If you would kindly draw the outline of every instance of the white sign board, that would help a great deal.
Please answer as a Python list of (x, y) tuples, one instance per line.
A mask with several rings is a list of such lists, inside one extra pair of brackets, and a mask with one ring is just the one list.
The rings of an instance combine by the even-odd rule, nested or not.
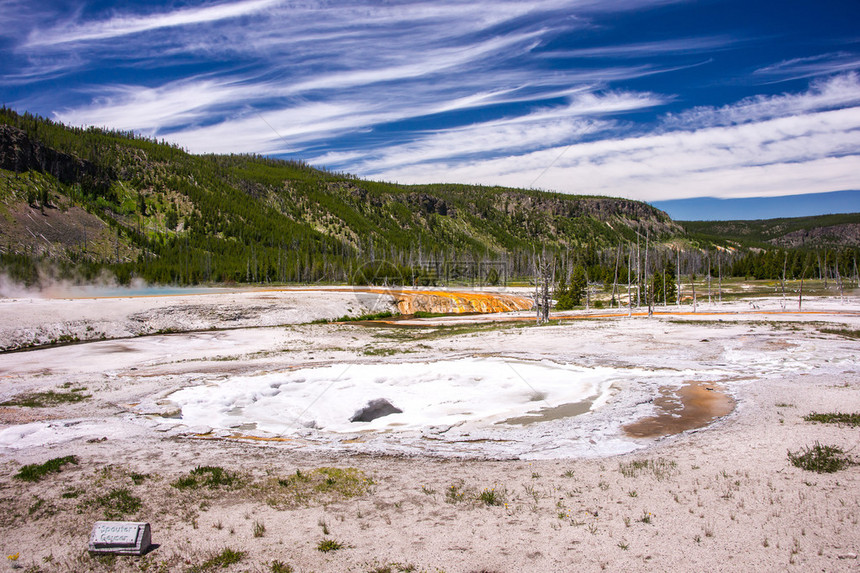
[(89, 549), (90, 553), (106, 553), (140, 555), (146, 552), (151, 544), (151, 529), (149, 523), (100, 521), (95, 523), (90, 536)]

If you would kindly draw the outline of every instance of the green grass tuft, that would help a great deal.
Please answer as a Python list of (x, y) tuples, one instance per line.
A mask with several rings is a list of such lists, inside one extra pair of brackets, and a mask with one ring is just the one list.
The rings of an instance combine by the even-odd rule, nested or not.
[(294, 474), (287, 477), (277, 479), (277, 486), (272, 502), (276, 505), (287, 503), (307, 504), (312, 502), (355, 497), (365, 494), (374, 483), (372, 479), (356, 468), (321, 467), (305, 472), (298, 470)]
[(293, 567), (281, 561), (277, 560), (272, 560), (269, 565), (269, 569), (270, 573), (294, 573)]
[(112, 490), (106, 494), (95, 499), (95, 504), (104, 508), (104, 514), (106, 519), (111, 520), (121, 519), (128, 514), (133, 514), (139, 510), (142, 505), (141, 498), (134, 496), (127, 488), (120, 488)]
[(422, 311), (417, 311), (412, 315), (416, 318), (433, 318), (449, 316), (451, 315), (448, 313), (437, 313)]
[(256, 520), (253, 527), (253, 535), (256, 539), (264, 536), (266, 529), (265, 524)]
[(78, 464), (78, 460), (76, 456), (64, 456), (66, 457), (55, 458), (47, 461), (42, 464), (31, 464), (22, 466), (14, 477), (23, 481), (36, 482), (51, 473), (59, 473), (64, 465), (71, 464)]
[(860, 426), (860, 413), (842, 413), (836, 412), (834, 413), (812, 413), (804, 417), (805, 421), (843, 425), (854, 427)]
[(853, 339), (860, 339), (860, 330), (844, 329), (825, 328), (821, 328), (820, 332), (827, 334), (832, 334), (842, 336), (846, 338)]
[(318, 551), (325, 553), (342, 549), (344, 545), (332, 539), (325, 539), (320, 541), (317, 547)]
[(12, 406), (36, 408), (48, 407), (66, 403), (77, 403), (91, 396), (82, 393), (85, 388), (81, 388), (66, 392), (58, 392), (51, 390), (45, 392), (41, 392), (22, 394), (10, 400), (0, 403), (0, 406)]
[(391, 563), (390, 564), (382, 565), (368, 571), (368, 573), (414, 573), (418, 569), (413, 565), (411, 564)]
[(246, 552), (234, 550), (229, 548), (225, 548), (219, 553), (214, 555), (199, 565), (192, 566), (189, 570), (189, 573), (203, 573), (218, 568), (226, 568), (241, 561), (246, 556)]
[(840, 448), (836, 446), (832, 446), (822, 445), (817, 442), (811, 447), (807, 447), (796, 452), (788, 451), (788, 457), (793, 465), (802, 469), (819, 473), (833, 473), (849, 466), (855, 463), (851, 459), (844, 455), (844, 451)]
[(482, 503), (488, 506), (498, 506), (504, 503), (503, 495), (495, 490), (495, 487), (490, 489), (485, 489), (477, 495), (477, 500)]
[(446, 491), (446, 503), (456, 504), (464, 500), (466, 495), (461, 486), (454, 484)]
[(189, 489), (194, 489), (205, 487), (212, 489), (222, 486), (227, 487), (232, 487), (238, 484), (239, 480), (236, 475), (220, 467), (214, 466), (198, 466), (187, 475), (179, 478), (170, 485), (180, 490)]
[(378, 320), (383, 319), (396, 317), (397, 315), (390, 311), (382, 311), (382, 312), (366, 314), (353, 317), (354, 316), (345, 315), (335, 320), (335, 322), (343, 322), (366, 321)]
[(645, 473), (652, 474), (659, 482), (675, 473), (677, 466), (676, 462), (662, 458), (639, 460), (633, 460), (629, 462), (619, 462), (619, 470), (622, 475), (626, 477), (635, 477)]

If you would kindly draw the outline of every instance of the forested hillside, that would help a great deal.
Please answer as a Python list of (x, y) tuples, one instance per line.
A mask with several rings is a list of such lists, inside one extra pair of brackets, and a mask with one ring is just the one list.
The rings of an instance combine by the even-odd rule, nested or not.
[[(107, 275), (125, 283), (136, 278), (163, 284), (328, 282), (426, 284), (461, 280), (494, 283), (534, 276), (538, 261), (553, 261), (554, 275), (568, 281), (626, 282), (628, 274), (641, 277), (680, 271), (684, 274), (729, 273), (762, 278), (811, 274), (812, 261), (822, 259), (822, 253), (803, 250), (786, 252), (767, 242), (770, 232), (750, 225), (724, 234), (688, 223), (689, 235), (663, 212), (645, 203), (615, 198), (567, 195), (527, 190), (449, 184), (408, 186), (370, 181), (315, 169), (301, 162), (242, 155), (194, 155), (164, 141), (159, 142), (128, 132), (73, 128), (1, 108), (0, 123), (0, 271), (28, 285), (53, 277), (87, 281)], [(856, 271), (857, 242), (825, 251), (819, 271), (848, 276)], [(783, 235), (812, 228), (785, 226)], [(742, 241), (752, 241), (767, 249), (748, 249)]]
[(508, 275), (528, 275), (535, 252), (579, 252), (581, 257), (594, 259), (598, 250), (635, 239), (637, 231), (658, 240), (679, 236), (683, 230), (664, 213), (644, 203), (612, 198), (580, 197), (520, 190), (459, 185), (400, 186), (321, 171), (301, 163), (251, 156), (193, 155), (171, 145), (126, 133), (72, 128), (5, 109), (0, 114), (0, 196), (3, 202), (0, 229), (4, 261), (20, 277), (35, 280), (37, 261), (49, 261), (61, 272), (92, 276), (106, 267), (123, 281), (136, 277), (159, 283), (332, 281), (375, 280), (370, 274), (412, 275), (439, 262), (502, 262)]

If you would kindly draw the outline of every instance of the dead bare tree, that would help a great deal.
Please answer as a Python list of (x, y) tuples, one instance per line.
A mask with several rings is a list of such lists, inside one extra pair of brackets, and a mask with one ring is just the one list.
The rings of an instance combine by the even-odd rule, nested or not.
[(663, 294), (663, 306), (667, 308), (667, 298), (666, 281), (666, 277), (665, 264), (662, 270)]
[(628, 283), (627, 287), (628, 309), (628, 316), (632, 316), (632, 305), (631, 284), (632, 262), (632, 245), (628, 245), (629, 254), (628, 257)]
[(804, 267), (801, 277), (799, 288), (798, 308), (798, 312), (802, 310), (802, 302), (803, 284), (806, 271), (806, 267)]
[(854, 271), (855, 283), (858, 288), (860, 288), (860, 274), (858, 274), (858, 268), (857, 264), (856, 255), (853, 260), (854, 264)]
[(785, 288), (787, 267), (787, 258), (788, 254), (786, 251), (785, 255), (784, 266), (782, 275), (781, 279), (782, 301), (781, 305), (783, 310), (785, 310), (786, 304), (786, 292)]
[(858, 268), (857, 264), (856, 255), (853, 260), (854, 266), (854, 272), (855, 284), (859, 289), (860, 287), (860, 274), (858, 274)]
[(844, 305), (845, 300), (844, 295), (842, 278), (838, 266), (838, 258), (837, 263), (835, 267), (834, 266), (835, 272), (835, 276), (839, 288), (840, 298), (841, 301)]
[(533, 298), (534, 304), (534, 308), (536, 312), (536, 324), (540, 324), (541, 315), (540, 306), (540, 282), (539, 277), (540, 277), (538, 257), (536, 253), (533, 253), (532, 262), (532, 272), (534, 287), (535, 288)]
[(641, 308), (641, 289), (642, 285), (641, 276), (641, 265), (640, 236), (638, 230), (636, 231), (637, 237), (637, 262), (637, 273), (636, 277), (637, 281), (637, 291), (636, 295), (637, 299), (637, 308)]
[(711, 275), (711, 264), (710, 253), (708, 250), (707, 259), (707, 273), (708, 295), (708, 305), (710, 306), (712, 303)]
[(676, 294), (676, 303), (679, 308), (681, 304), (681, 280), (680, 257), (680, 248), (676, 250), (677, 260), (677, 266), (676, 270), (677, 274), (677, 278), (676, 283), (677, 283)]
[(694, 275), (691, 270), (690, 277), (693, 302), (693, 312), (695, 313), (697, 310), (697, 301), (694, 280)]
[(825, 289), (826, 287), (826, 280), (824, 276), (823, 269), (820, 252), (816, 251), (816, 253), (818, 264), (819, 276), (819, 280), (825, 280)]
[(721, 304), (722, 302), (722, 285), (721, 262), (721, 255), (719, 250), (717, 251), (718, 271), (718, 303)]
[(587, 266), (584, 267), (585, 273), (585, 305), (586, 311), (590, 309), (590, 290), (588, 270)]
[(650, 287), (648, 280), (648, 262), (649, 246), (649, 229), (646, 228), (645, 256), (644, 265), (644, 284), (646, 291), (646, 301), (648, 308), (648, 316), (653, 317), (653, 288)]
[(536, 320), (537, 324), (547, 323), (549, 320), (549, 312), (552, 300), (550, 292), (551, 286), (554, 282), (555, 274), (555, 260), (550, 261), (545, 252), (540, 255), (535, 255), (535, 294)]
[(620, 308), (620, 301), (616, 301), (617, 290), (618, 268), (620, 260), (621, 252), (621, 244), (619, 243), (617, 250), (615, 265), (612, 291), (611, 300), (613, 304), (617, 304)]

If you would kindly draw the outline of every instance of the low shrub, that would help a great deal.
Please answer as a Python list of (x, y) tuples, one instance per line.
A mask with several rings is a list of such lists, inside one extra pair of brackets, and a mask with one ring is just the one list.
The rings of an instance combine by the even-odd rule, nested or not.
[(95, 499), (95, 504), (104, 508), (104, 515), (107, 520), (116, 520), (121, 519), (129, 514), (133, 514), (139, 510), (142, 504), (141, 498), (135, 496), (126, 488), (120, 488), (112, 490), (106, 494)]
[(503, 495), (495, 490), (495, 488), (490, 489), (485, 489), (477, 495), (477, 500), (482, 503), (488, 506), (498, 506), (504, 504)]
[(850, 458), (844, 455), (844, 451), (840, 448), (836, 446), (821, 445), (817, 442), (811, 447), (807, 447), (796, 452), (788, 451), (788, 457), (793, 465), (802, 469), (819, 473), (833, 473), (855, 463)]
[(834, 413), (812, 413), (804, 417), (805, 421), (843, 425), (854, 427), (860, 426), (860, 413), (844, 413), (836, 412)]
[(340, 543), (335, 540), (331, 539), (325, 539), (320, 541), (317, 547), (318, 551), (325, 553), (342, 549), (344, 546)]
[(66, 392), (58, 392), (51, 390), (44, 392), (28, 393), (19, 395), (10, 400), (0, 403), (0, 406), (12, 406), (38, 408), (53, 406), (66, 403), (77, 403), (91, 396), (82, 393), (85, 388), (81, 388)]
[(14, 477), (23, 481), (36, 482), (51, 473), (59, 473), (66, 464), (78, 464), (78, 458), (72, 455), (53, 459), (47, 461), (42, 464), (31, 464), (22, 466)]
[(202, 487), (215, 488), (222, 486), (227, 487), (232, 487), (238, 483), (238, 477), (234, 474), (218, 466), (198, 466), (187, 475), (179, 478), (170, 485), (180, 490), (187, 489), (194, 489)]
[(193, 566), (187, 571), (190, 573), (203, 573), (210, 570), (220, 568), (226, 568), (233, 564), (240, 562), (246, 556), (246, 552), (234, 550), (230, 548), (224, 548), (221, 552), (214, 555), (201, 564)]
[(619, 470), (622, 475), (626, 477), (637, 477), (638, 475), (646, 473), (651, 474), (659, 481), (667, 478), (676, 472), (677, 466), (677, 462), (660, 457), (655, 459), (633, 460), (627, 463), (619, 462)]

